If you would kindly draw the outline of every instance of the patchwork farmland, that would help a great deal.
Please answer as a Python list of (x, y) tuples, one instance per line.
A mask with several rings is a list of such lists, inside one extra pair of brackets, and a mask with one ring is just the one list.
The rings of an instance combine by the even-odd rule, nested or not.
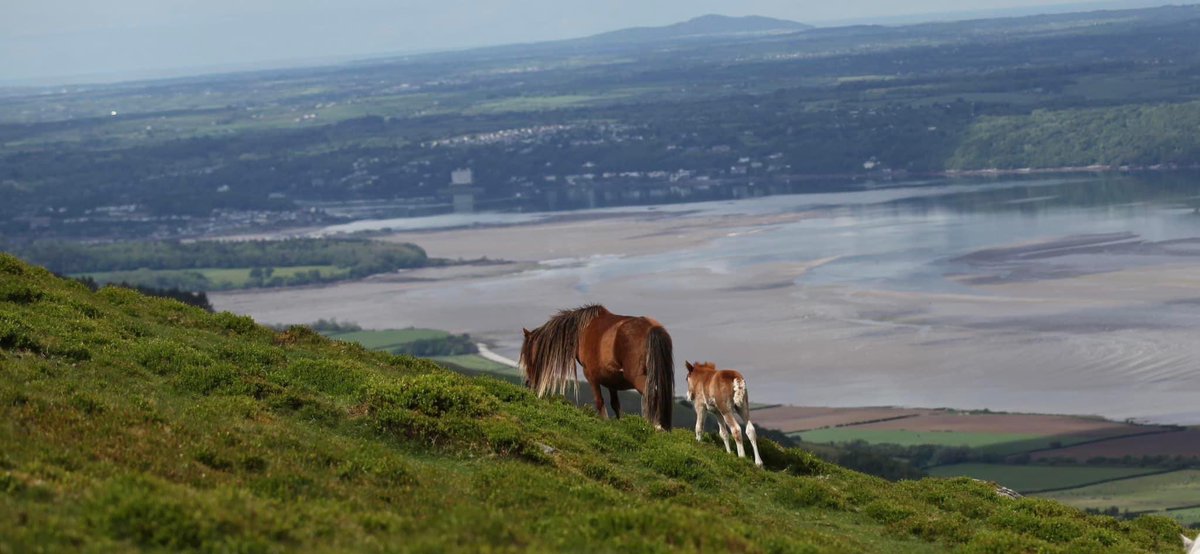
[(1175, 518), (1187, 525), (1200, 526), (1200, 429), (1116, 422), (1094, 417), (878, 407), (856, 408), (827, 408), (779, 406), (754, 411), (755, 422), (784, 431), (792, 438), (820, 449), (822, 444), (872, 452), (908, 461), (934, 477), (966, 476), (999, 483), (1025, 494), (1053, 498), (1081, 508), (1113, 514), (1161, 513)]
[(1127, 456), (1159, 456), (1191, 458), (1200, 458), (1200, 429), (1191, 428), (1171, 433), (1158, 433), (1124, 437), (1112, 440), (1094, 442), (1070, 447), (1044, 451), (1035, 453), (1034, 458), (1039, 460), (1061, 458), (1082, 461), (1097, 458), (1123, 458)]

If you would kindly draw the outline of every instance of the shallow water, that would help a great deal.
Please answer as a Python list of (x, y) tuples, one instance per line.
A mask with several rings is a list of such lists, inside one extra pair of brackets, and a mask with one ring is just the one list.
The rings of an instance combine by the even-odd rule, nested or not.
[(767, 232), (734, 233), (706, 248), (647, 259), (606, 259), (597, 264), (597, 277), (644, 273), (664, 264), (697, 266), (730, 272), (754, 264), (833, 257), (839, 258), (803, 277), (810, 284), (861, 284), (919, 290), (957, 288), (941, 276), (957, 268), (952, 259), (982, 248), (1061, 236), (1130, 232), (1149, 242), (1200, 236), (1200, 215), (1192, 212), (1200, 203), (1200, 174), (1182, 173), (1162, 175), (1085, 177), (988, 181), (940, 181), (882, 187), (855, 186), (843, 192), (766, 196), (735, 200), (597, 209), (568, 212), (457, 214), (427, 217), (363, 221), (328, 227), (322, 233), (374, 230), (431, 230), (451, 227), (526, 224), (557, 218), (622, 213), (697, 213), (702, 216), (756, 215), (806, 213), (812, 218), (780, 226)]
[[(651, 231), (680, 237), (680, 245), (634, 255), (591, 255), (586, 246), (534, 269), (506, 275), (405, 284), (370, 281), (321, 288), (212, 295), (215, 305), (272, 322), (305, 322), (328, 316), (376, 327), (423, 325), (470, 332), (493, 342), (500, 354), (515, 356), (521, 326), (535, 326), (556, 308), (601, 301), (618, 311), (651, 314), (665, 323), (676, 340), (677, 359), (712, 359), (751, 375), (757, 401), (834, 406), (895, 405), (1090, 414), (1200, 424), (1191, 393), (1200, 389), (1200, 340), (1200, 245), (1155, 242), (1200, 238), (1200, 174), (1155, 175), (943, 182), (659, 206), (535, 214), (487, 215), (474, 221), (494, 225), (636, 213)], [(427, 230), (472, 222), (469, 216), (405, 221), (405, 228)], [(491, 232), (485, 227), (455, 240), (488, 255)], [(522, 240), (555, 242), (554, 229), (531, 224)], [(725, 225), (711, 239), (687, 242), (688, 235), (703, 232), (707, 220)], [(401, 226), (384, 221), (356, 223), (355, 229)]]

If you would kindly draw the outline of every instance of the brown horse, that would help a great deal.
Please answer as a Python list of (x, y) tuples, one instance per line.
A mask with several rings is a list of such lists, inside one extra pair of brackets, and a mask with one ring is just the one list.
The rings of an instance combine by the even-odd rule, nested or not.
[(687, 398), (694, 403), (696, 414), (696, 423), (695, 432), (697, 441), (702, 440), (703, 423), (707, 411), (716, 412), (720, 434), (726, 450), (730, 452), (729, 440), (731, 432), (739, 457), (745, 457), (741, 428), (734, 414), (740, 415), (745, 424), (745, 433), (753, 448), (755, 463), (759, 467), (763, 466), (756, 440), (756, 430), (750, 419), (750, 409), (745, 379), (740, 372), (733, 370), (717, 370), (716, 366), (710, 362), (692, 364), (686, 361), (688, 390)]
[(671, 338), (663, 326), (653, 318), (616, 315), (599, 305), (591, 305), (572, 310), (563, 310), (533, 331), (523, 329), (525, 335), (519, 363), (524, 370), (526, 384), (541, 396), (547, 393), (564, 393), (569, 382), (578, 385), (576, 361), (583, 366), (585, 377), (592, 388), (598, 415), (607, 418), (601, 387), (609, 388), (612, 407), (617, 418), (621, 415), (618, 391), (635, 389), (642, 394), (643, 415), (658, 428), (669, 430), (671, 426), (674, 384)]

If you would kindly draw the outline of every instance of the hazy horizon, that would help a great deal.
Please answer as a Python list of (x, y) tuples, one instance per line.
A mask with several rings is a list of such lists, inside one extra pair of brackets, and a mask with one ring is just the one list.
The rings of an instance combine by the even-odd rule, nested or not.
[(1061, 0), (983, 0), (966, 7), (952, 0), (923, 0), (899, 5), (881, 0), (850, 0), (837, 4), (760, 0), (740, 2), (666, 0), (635, 8), (629, 0), (612, 1), (600, 8), (543, 0), (504, 3), (458, 0), (447, 3), (408, 2), (392, 3), (381, 0), (353, 0), (340, 6), (320, 0), (297, 6), (277, 0), (259, 0), (255, 2), (119, 0), (102, 5), (70, 6), (68, 0), (17, 0), (0, 26), (0, 83), (11, 85), (115, 81), (200, 74), (210, 72), (326, 63), (378, 56), (574, 38), (630, 27), (665, 25), (712, 13), (732, 16), (759, 15), (813, 24), (898, 23), (1038, 12), (1058, 12), (1082, 9), (1137, 7), (1167, 3), (1153, 0), (1072, 3)]

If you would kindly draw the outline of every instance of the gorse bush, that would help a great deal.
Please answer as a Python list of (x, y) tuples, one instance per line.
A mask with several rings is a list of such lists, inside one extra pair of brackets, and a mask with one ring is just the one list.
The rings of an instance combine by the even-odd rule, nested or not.
[[(110, 281), (110, 284), (133, 289), (145, 295), (172, 299), (209, 311), (214, 311), (206, 293), (203, 292), (204, 286), (182, 286), (187, 284), (177, 284), (159, 287), (147, 286), (114, 281)], [(93, 278), (85, 276), (74, 279), (95, 292), (101, 286)]]
[(105, 288), (95, 292), (6, 255), (0, 256), (0, 336), (0, 552), (133, 550), (229, 552), (351, 551), (515, 551), (976, 552), (1156, 552), (1178, 550), (1178, 525), (1165, 517), (1123, 521), (1092, 515), (1046, 500), (1001, 498), (990, 485), (965, 479), (889, 482), (844, 469), (800, 450), (760, 441), (766, 471), (726, 453), (714, 437), (696, 444), (690, 429), (656, 433), (641, 417), (604, 421), (562, 399), (539, 399), (524, 389), (495, 379), (463, 377), (424, 359), (368, 351), (358, 345), (329, 340), (302, 326), (275, 332), (236, 314), (213, 314), (172, 300), (149, 298), (127, 289)]

